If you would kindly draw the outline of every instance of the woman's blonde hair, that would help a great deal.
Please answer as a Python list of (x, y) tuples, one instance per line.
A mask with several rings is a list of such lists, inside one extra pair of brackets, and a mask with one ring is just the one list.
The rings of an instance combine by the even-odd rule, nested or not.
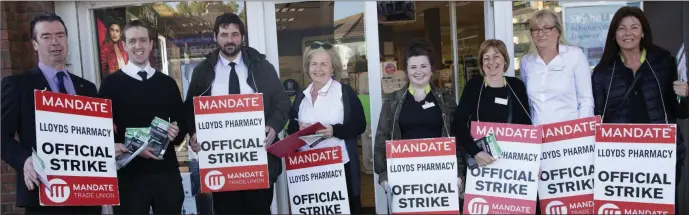
[[(560, 45), (569, 45), (564, 36), (563, 27), (561, 20), (557, 14), (557, 13), (549, 9), (542, 9), (534, 14), (534, 15), (529, 21), (529, 35), (531, 36), (531, 40), (533, 39), (531, 32), (531, 28), (536, 26), (536, 22), (541, 21), (547, 17), (551, 18), (554, 22), (554, 28), (557, 29), (560, 35), (558, 41)], [(537, 50), (536, 46), (534, 42), (530, 41), (530, 47), (528, 53), (531, 54), (537, 54)]]
[(303, 71), (308, 74), (309, 72), (309, 67), (310, 61), (314, 54), (321, 52), (325, 52), (329, 55), (331, 59), (331, 63), (333, 71), (333, 79), (337, 79), (338, 76), (342, 71), (343, 66), (339, 55), (336, 51), (334, 45), (324, 42), (317, 41), (308, 46), (305, 51), (303, 57)]
[(510, 63), (510, 57), (508, 52), (506, 46), (503, 41), (496, 39), (491, 39), (484, 41), (480, 46), (478, 57), (479, 70), (481, 75), (485, 75), (485, 72), (483, 70), (483, 55), (491, 48), (495, 49), (495, 50), (503, 56), (505, 63), (503, 72), (506, 72), (509, 67)]

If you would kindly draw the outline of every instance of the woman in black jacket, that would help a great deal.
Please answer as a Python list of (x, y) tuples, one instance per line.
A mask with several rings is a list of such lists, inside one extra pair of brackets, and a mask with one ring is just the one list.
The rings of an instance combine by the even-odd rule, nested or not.
[(687, 118), (687, 102), (688, 86), (686, 82), (677, 81), (677, 68), (674, 57), (667, 51), (653, 44), (650, 27), (644, 13), (637, 7), (623, 7), (617, 11), (611, 22), (603, 55), (599, 64), (595, 67), (592, 77), (592, 83), (595, 105), (594, 111), (596, 115), (601, 115), (603, 123), (674, 123), (677, 118)]
[(485, 166), (496, 160), (493, 157), (479, 149), (470, 133), (469, 125), (473, 121), (493, 122), (532, 125), (529, 114), (529, 105), (525, 85), (520, 79), (512, 77), (505, 77), (504, 74), (509, 66), (509, 56), (503, 41), (491, 39), (483, 42), (480, 47), (479, 54), (479, 66), (482, 76), (473, 78), (469, 80), (463, 92), (455, 114), (452, 129), (458, 143), (461, 143), (471, 158), (475, 158), (478, 165)]
[[(635, 7), (623, 7), (617, 11), (611, 22), (603, 55), (600, 62), (596, 67), (592, 75), (592, 84), (595, 104), (594, 115), (601, 115), (603, 123), (652, 123), (656, 124), (675, 123), (677, 119), (687, 118), (689, 109), (687, 102), (689, 87), (686, 82), (679, 81), (675, 58), (667, 51), (652, 44), (652, 37), (649, 24), (642, 10)], [(677, 180), (679, 181), (684, 153), (681, 132), (677, 132), (678, 136), (677, 153)], [(688, 192), (676, 191), (681, 195)]]
[(363, 107), (357, 95), (351, 87), (334, 80), (334, 76), (342, 72), (342, 65), (339, 56), (330, 43), (315, 42), (305, 50), (303, 69), (308, 73), (312, 83), (302, 92), (297, 93), (290, 112), (290, 120), (286, 131), (291, 134), (318, 122), (327, 128), (316, 132), (328, 138), (311, 148), (307, 145), (299, 150), (306, 150), (327, 147), (338, 146), (342, 148), (345, 173), (347, 180), (348, 197), (351, 215), (360, 213), (361, 204), (360, 197), (360, 163), (357, 145), (358, 137), (366, 130), (366, 122)]

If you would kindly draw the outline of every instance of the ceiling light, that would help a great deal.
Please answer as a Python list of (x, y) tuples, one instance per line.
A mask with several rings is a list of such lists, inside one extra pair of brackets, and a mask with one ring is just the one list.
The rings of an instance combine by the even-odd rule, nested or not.
[(304, 10), (304, 8), (299, 8), (298, 11), (300, 12)]
[(294, 18), (289, 18), (288, 21), (290, 22), (294, 21)]
[(280, 10), (278, 7), (275, 11), (276, 13), (281, 11)]
[(283, 7), (282, 12), (287, 12), (289, 8), (284, 8)]
[(291, 7), (290, 12), (292, 12), (296, 11), (296, 8), (292, 8)]

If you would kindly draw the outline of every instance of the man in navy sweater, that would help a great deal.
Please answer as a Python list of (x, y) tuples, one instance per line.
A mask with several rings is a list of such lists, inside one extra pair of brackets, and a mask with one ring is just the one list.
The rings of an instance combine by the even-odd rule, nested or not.
[(125, 49), (129, 57), (129, 62), (124, 67), (108, 76), (103, 80), (99, 92), (100, 97), (112, 100), (113, 112), (113, 119), (116, 129), (115, 138), (117, 155), (128, 150), (122, 144), (126, 128), (143, 127), (149, 127), (152, 120), (156, 117), (172, 122), (168, 129), (170, 143), (162, 159), (158, 159), (152, 152), (152, 148), (145, 150), (136, 158), (118, 172), (120, 201), (120, 205), (113, 208), (116, 214), (148, 214), (152, 206), (154, 214), (181, 214), (184, 196), (181, 177), (174, 147), (182, 142), (186, 133), (185, 128), (180, 129), (176, 123), (183, 124), (183, 105), (179, 89), (175, 81), (170, 77), (150, 67), (149, 59), (153, 44), (149, 29), (138, 19), (127, 24), (123, 30), (125, 43)]

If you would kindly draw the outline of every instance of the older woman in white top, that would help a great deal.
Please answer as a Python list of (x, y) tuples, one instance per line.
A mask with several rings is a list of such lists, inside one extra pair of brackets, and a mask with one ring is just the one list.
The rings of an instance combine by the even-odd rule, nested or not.
[(555, 12), (548, 10), (540, 10), (530, 21), (531, 43), (530, 52), (521, 59), (521, 77), (526, 86), (531, 108), (534, 125), (558, 122), (593, 116), (594, 107), (591, 83), (591, 72), (587, 58), (581, 48), (566, 45), (560, 20)]
[(296, 96), (290, 112), (290, 121), (288, 125), (287, 132), (291, 134), (318, 122), (325, 126), (326, 128), (316, 132), (324, 135), (325, 139), (313, 146), (307, 145), (298, 150), (300, 151), (328, 147), (340, 147), (342, 151), (343, 163), (345, 163), (345, 174), (347, 179), (348, 197), (350, 205), (350, 213), (355, 214), (360, 213), (361, 204), (360, 197), (360, 165), (357, 144), (358, 137), (366, 130), (366, 120), (361, 102), (352, 88), (335, 80), (334, 75), (342, 72), (342, 64), (339, 56), (330, 43), (315, 42), (306, 49), (304, 56), (304, 71), (307, 72), (312, 82), (303, 92), (299, 92)]

